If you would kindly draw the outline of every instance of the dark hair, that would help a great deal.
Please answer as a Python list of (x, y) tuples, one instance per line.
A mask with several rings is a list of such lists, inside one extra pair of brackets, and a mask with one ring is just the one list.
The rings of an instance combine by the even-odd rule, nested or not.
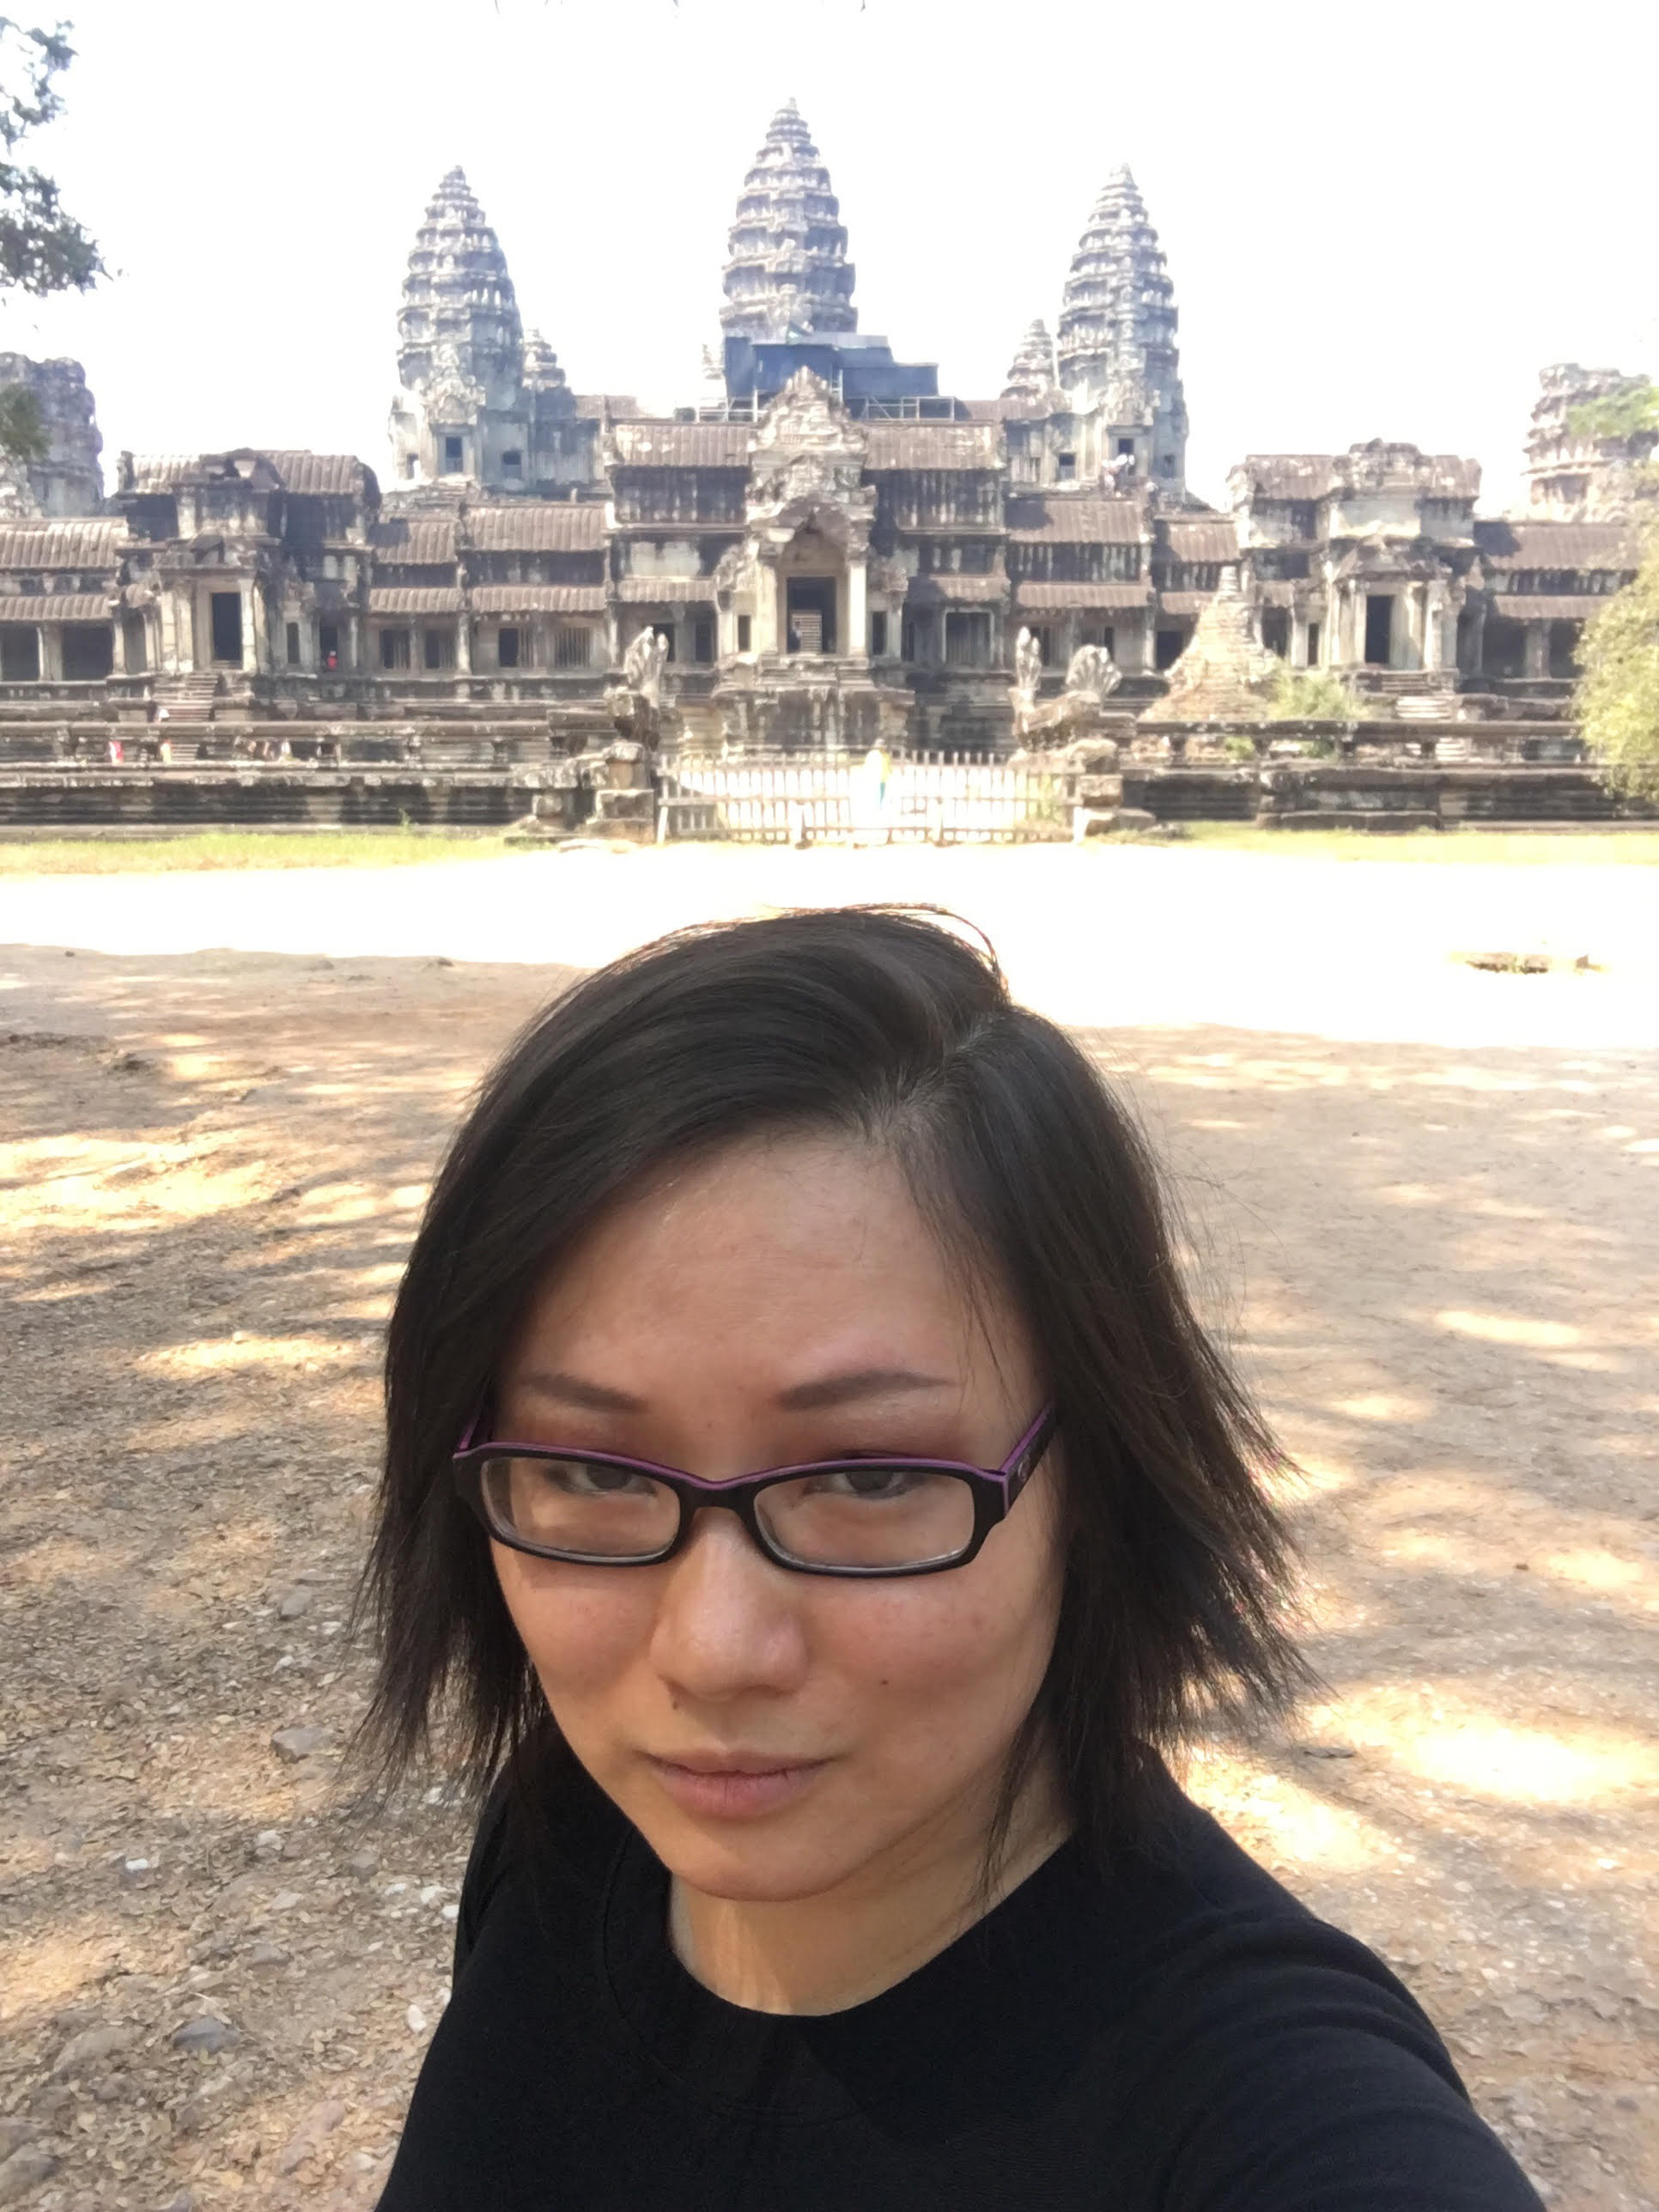
[(380, 1629), (381, 1660), (364, 1739), (389, 1778), (423, 1748), (439, 1709), (459, 1767), (480, 1784), (509, 1756), (559, 1744), (498, 1589), (483, 1531), (453, 1491), (449, 1458), (533, 1291), (601, 1214), (649, 1170), (765, 1127), (830, 1128), (890, 1148), (927, 1219), (1000, 1282), (1024, 1315), (1059, 1417), (1066, 1483), (1064, 1586), (1053, 1658), (1012, 1763), (1010, 1792), (1040, 1742), (1050, 1744), (1080, 1838), (1098, 1856), (1148, 1828), (1158, 1799), (1156, 1757), (1216, 1709), (1281, 1708), (1302, 1676), (1281, 1617), (1290, 1543), (1261, 1480), (1279, 1457), (1261, 1419), (1195, 1317), (1180, 1277), (1153, 1165), (1132, 1121), (1079, 1048), (1048, 1021), (1012, 1003), (994, 957), (928, 915), (858, 908), (796, 914), (680, 932), (596, 972), (535, 1019), (491, 1073), (441, 1170), (398, 1292), (386, 1352), (387, 1455), (362, 1600)]

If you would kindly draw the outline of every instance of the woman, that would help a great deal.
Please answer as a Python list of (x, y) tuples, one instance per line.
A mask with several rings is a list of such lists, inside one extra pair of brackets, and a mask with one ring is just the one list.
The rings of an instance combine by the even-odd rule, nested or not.
[(1124, 1115), (1063, 1033), (1011, 1002), (992, 961), (927, 918), (843, 910), (726, 926), (671, 939), (594, 975), (530, 1027), (489, 1081), (439, 1177), (398, 1299), (387, 1352), (389, 1453), (368, 1586), (385, 1637), (371, 1736), (396, 1771), (441, 1706), (454, 1753), (490, 1793), (464, 1887), (453, 1996), (423, 2067), (383, 2203), (388, 2212), (854, 2212), (1092, 2208), (1168, 2212), (1507, 2212), (1538, 2200), (1469, 2106), (1434, 2030), (1374, 1956), (1304, 1911), (1180, 1793), (1158, 1755), (1217, 1708), (1281, 1708), (1299, 1674), (1279, 1619), (1287, 1540), (1260, 1481), (1274, 1447), (1184, 1300), (1150, 1167)]

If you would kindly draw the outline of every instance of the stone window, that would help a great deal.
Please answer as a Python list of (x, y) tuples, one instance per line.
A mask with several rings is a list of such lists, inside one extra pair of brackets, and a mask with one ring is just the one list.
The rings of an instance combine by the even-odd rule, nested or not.
[(289, 666), (298, 666), (301, 658), (301, 630), (299, 623), (290, 620), (285, 626), (286, 659)]
[(0, 679), (8, 682), (38, 682), (40, 674), (39, 632), (33, 625), (0, 624)]
[(424, 630), (422, 639), (422, 665), (426, 670), (434, 672), (453, 668), (455, 662), (455, 638), (453, 629), (438, 627), (428, 627)]
[(1042, 664), (1044, 667), (1053, 665), (1054, 655), (1054, 633), (1051, 625), (1040, 625), (1032, 631), (1038, 647)]
[(411, 452), (403, 457), (403, 475), (407, 479), (412, 480), (416, 477), (418, 471), (418, 456)]
[(1393, 594), (1373, 593), (1367, 596), (1365, 603), (1364, 648), (1364, 657), (1366, 665), (1386, 667), (1391, 665), (1391, 643), (1394, 607)]
[(1074, 453), (1063, 452), (1057, 456), (1057, 468), (1058, 480), (1063, 483), (1074, 480), (1076, 474), (1076, 456)]
[(1155, 644), (1155, 666), (1159, 672), (1170, 669), (1180, 656), (1186, 642), (1186, 632), (1178, 629), (1166, 629), (1157, 631)]
[(1310, 621), (1307, 626), (1307, 660), (1310, 666), (1318, 665), (1321, 635), (1321, 624), (1316, 621)]
[(990, 617), (983, 611), (949, 611), (945, 621), (945, 660), (948, 666), (983, 667), (990, 665)]
[(1289, 613), (1285, 608), (1268, 607), (1263, 610), (1261, 619), (1261, 643), (1266, 649), (1282, 659), (1289, 658)]
[(462, 471), (464, 464), (464, 441), (460, 435), (450, 434), (444, 437), (444, 466), (447, 473), (457, 473)]
[(124, 619), (124, 647), (126, 672), (131, 676), (146, 672), (148, 665), (148, 643), (146, 624), (143, 615), (128, 615)]
[(110, 623), (65, 623), (62, 634), (64, 677), (69, 681), (96, 681), (106, 678), (112, 670), (112, 631)]
[(509, 449), (503, 453), (501, 458), (502, 472), (505, 477), (521, 479), (523, 473), (523, 455), (520, 449)]
[(738, 615), (737, 618), (737, 648), (739, 653), (746, 653), (751, 650), (752, 628), (752, 617), (746, 613)]
[(1548, 654), (1548, 672), (1552, 678), (1571, 679), (1577, 674), (1577, 653), (1582, 627), (1579, 622), (1572, 620), (1555, 620), (1549, 626)]
[(587, 668), (591, 662), (592, 631), (585, 627), (564, 627), (556, 632), (554, 661), (556, 668)]
[(1096, 622), (1085, 622), (1080, 626), (1079, 641), (1080, 645), (1089, 645), (1103, 647), (1109, 655), (1115, 654), (1115, 630), (1113, 627)]
[(410, 631), (405, 629), (385, 629), (380, 632), (380, 666), (386, 671), (406, 670), (411, 666), (411, 647)]
[(497, 665), (501, 669), (516, 668), (520, 665), (521, 632), (518, 627), (502, 626), (497, 635)]
[(1135, 451), (1135, 443), (1133, 437), (1127, 438), (1120, 437), (1116, 442), (1116, 453), (1121, 458), (1133, 458)]
[(339, 662), (339, 635), (337, 623), (323, 623), (319, 625), (318, 647), (319, 665), (324, 671), (331, 671), (337, 668)]
[(888, 617), (885, 611), (875, 611), (871, 616), (870, 652), (873, 657), (881, 658), (886, 655), (888, 649)]
[(715, 658), (715, 625), (713, 617), (701, 617), (695, 621), (693, 643), (693, 658), (698, 664), (712, 664)]

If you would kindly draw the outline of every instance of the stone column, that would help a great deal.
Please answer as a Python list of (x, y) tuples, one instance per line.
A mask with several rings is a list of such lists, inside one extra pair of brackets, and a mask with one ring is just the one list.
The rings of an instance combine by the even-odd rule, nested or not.
[(361, 672), (362, 667), (362, 618), (356, 611), (347, 612), (344, 620), (345, 663), (347, 669), (353, 672)]
[(125, 647), (125, 624), (121, 613), (118, 611), (112, 622), (112, 675), (124, 676), (127, 673)]
[(842, 652), (861, 659), (869, 657), (869, 639), (867, 600), (867, 556), (849, 559), (847, 573), (847, 635), (842, 645)]
[(775, 562), (763, 561), (757, 564), (757, 583), (753, 644), (757, 654), (776, 653), (780, 649), (781, 611), (781, 605), (784, 588), (781, 568)]
[(1524, 673), (1528, 679), (1548, 676), (1548, 623), (1532, 621), (1526, 624)]
[(257, 672), (262, 665), (259, 633), (256, 625), (260, 605), (258, 593), (252, 580), (242, 580), (239, 586), (241, 606), (241, 665), (245, 672)]
[(63, 678), (62, 635), (61, 625), (55, 622), (38, 625), (40, 671), (41, 680), (61, 681)]
[(472, 667), (471, 647), (471, 623), (470, 614), (464, 609), (458, 617), (456, 629), (456, 666), (459, 674), (471, 674)]

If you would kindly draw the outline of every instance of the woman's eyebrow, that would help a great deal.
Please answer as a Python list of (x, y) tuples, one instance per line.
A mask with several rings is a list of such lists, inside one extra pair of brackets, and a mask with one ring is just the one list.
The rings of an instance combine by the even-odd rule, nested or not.
[(636, 1395), (586, 1380), (566, 1371), (535, 1370), (512, 1376), (512, 1388), (530, 1392), (561, 1405), (596, 1412), (636, 1413), (647, 1410), (647, 1401)]
[(873, 1367), (831, 1376), (797, 1385), (778, 1394), (775, 1402), (781, 1410), (808, 1411), (836, 1407), (864, 1398), (908, 1391), (921, 1391), (951, 1387), (951, 1378), (929, 1376), (911, 1370)]

